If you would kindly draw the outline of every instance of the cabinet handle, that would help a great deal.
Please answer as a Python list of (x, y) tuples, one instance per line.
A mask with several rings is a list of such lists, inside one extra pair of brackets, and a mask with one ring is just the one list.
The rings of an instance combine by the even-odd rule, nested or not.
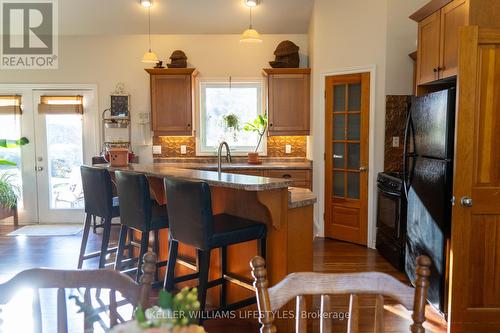
[(281, 176), (283, 177), (281, 178), (289, 179), (293, 177), (289, 174), (285, 174)]
[(191, 124), (187, 124), (187, 127), (190, 128), (191, 126)]
[(273, 127), (273, 124), (271, 123), (270, 122), (269, 127)]
[(435, 73), (438, 72), (438, 68), (433, 68), (433, 72)]

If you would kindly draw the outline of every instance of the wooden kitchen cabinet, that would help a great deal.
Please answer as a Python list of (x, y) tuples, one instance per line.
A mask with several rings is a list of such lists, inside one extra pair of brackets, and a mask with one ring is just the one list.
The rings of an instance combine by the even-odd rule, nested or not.
[(177, 69), (145, 69), (150, 74), (151, 96), (151, 124), (152, 130), (156, 136), (191, 136), (193, 132), (193, 99), (194, 79), (197, 73), (195, 68), (179, 68)]
[(312, 189), (312, 171), (308, 169), (245, 169), (243, 170), (231, 170), (225, 172), (236, 174), (240, 174), (256, 176), (260, 176), (274, 178), (280, 178), (289, 179), (293, 181), (293, 185), (291, 186)]
[(268, 132), (270, 136), (289, 135), (309, 135), (310, 131), (310, 76), (311, 70), (308, 68), (272, 68), (268, 69), (264, 69), (264, 74), (267, 78), (267, 82), (268, 98), (267, 102), (269, 122)]
[[(459, 31), (463, 26), (476, 25), (486, 28), (500, 28), (500, 1), (496, 0), (432, 0), (409, 17), (418, 23), (417, 73), (416, 77), (418, 87), (438, 81), (444, 82), (457, 75)], [(433, 91), (424, 89), (418, 89), (419, 93)], [(436, 86), (434, 90), (443, 88)]]

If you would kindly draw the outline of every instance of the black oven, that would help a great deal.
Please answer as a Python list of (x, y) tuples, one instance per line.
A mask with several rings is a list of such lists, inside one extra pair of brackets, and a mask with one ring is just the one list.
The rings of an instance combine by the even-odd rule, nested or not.
[(406, 231), (406, 203), (402, 178), (399, 173), (379, 173), (377, 179), (377, 193), (378, 197), (377, 204), (377, 222), (376, 245), (377, 250), (395, 267), (404, 272)]

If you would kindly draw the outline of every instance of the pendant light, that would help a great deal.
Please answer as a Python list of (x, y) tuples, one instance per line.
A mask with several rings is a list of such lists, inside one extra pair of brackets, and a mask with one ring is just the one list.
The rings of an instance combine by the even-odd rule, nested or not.
[(147, 7), (148, 11), (148, 27), (149, 47), (148, 51), (144, 54), (142, 59), (141, 62), (146, 63), (158, 63), (158, 59), (156, 55), (151, 49), (151, 19), (150, 14), (151, 2), (148, 2), (149, 6)]
[(249, 28), (244, 31), (240, 40), (241, 43), (260, 43), (263, 41), (262, 40), (259, 33), (254, 29), (253, 30), (252, 21), (252, 6), (249, 6), (250, 16), (250, 23)]

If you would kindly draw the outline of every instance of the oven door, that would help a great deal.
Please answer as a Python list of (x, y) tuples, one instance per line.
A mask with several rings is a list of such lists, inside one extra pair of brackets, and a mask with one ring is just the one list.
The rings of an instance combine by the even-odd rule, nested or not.
[(396, 241), (400, 241), (403, 235), (401, 219), (403, 211), (401, 211), (402, 205), (402, 197), (400, 193), (394, 193), (378, 187), (378, 197), (377, 220), (377, 233), (382, 232), (386, 238), (389, 237)]

